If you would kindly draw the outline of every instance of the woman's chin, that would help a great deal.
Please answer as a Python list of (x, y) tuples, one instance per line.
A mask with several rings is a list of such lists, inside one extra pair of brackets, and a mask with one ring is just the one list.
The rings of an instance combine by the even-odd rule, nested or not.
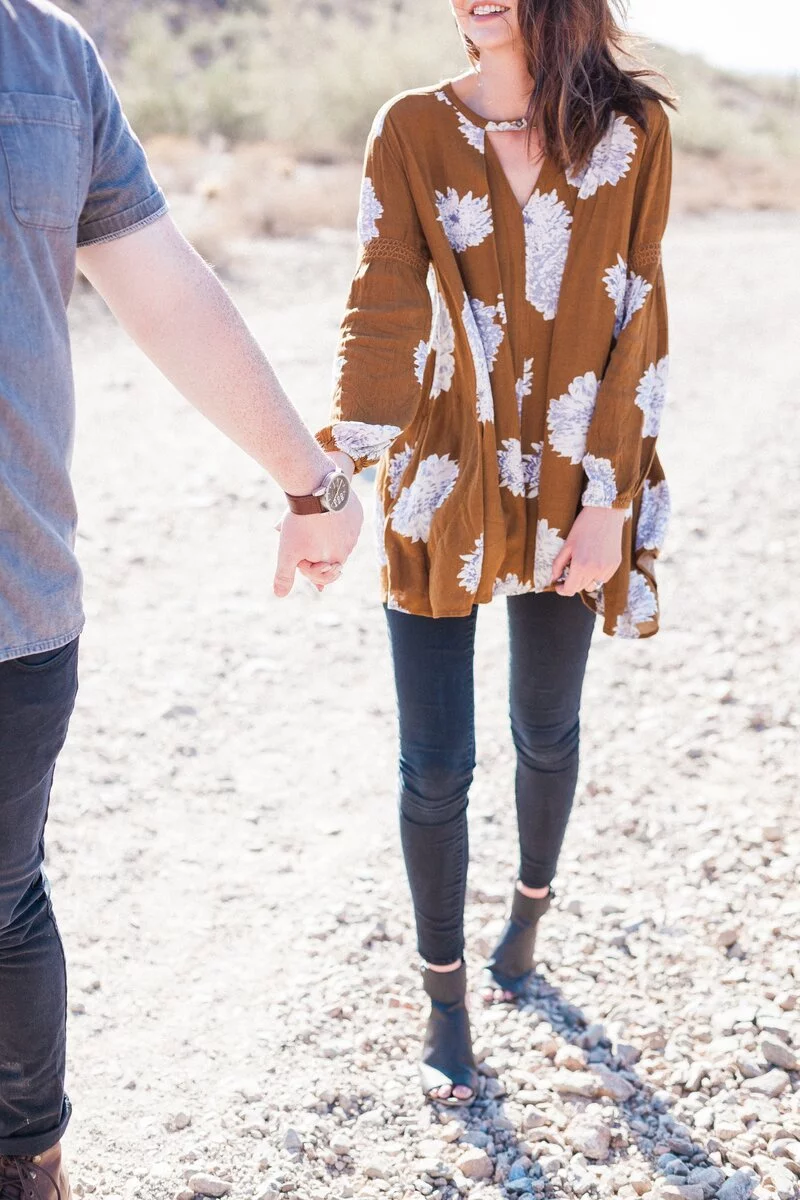
[(475, 32), (470, 32), (470, 40), (479, 52), (484, 53), (494, 52), (509, 49), (513, 44), (514, 40), (513, 33), (506, 27), (502, 29), (492, 29), (488, 27)]

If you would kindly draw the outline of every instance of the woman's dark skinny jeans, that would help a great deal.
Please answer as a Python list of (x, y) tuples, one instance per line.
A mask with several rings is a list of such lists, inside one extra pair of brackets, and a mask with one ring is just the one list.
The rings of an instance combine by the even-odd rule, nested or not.
[[(468, 855), (467, 804), (475, 763), (473, 660), (478, 607), (467, 617), (435, 619), (387, 610), (398, 700), (400, 732), (400, 815), (402, 844), (415, 911), (419, 953), (431, 965), (446, 965), (462, 957), (464, 949), (463, 922)], [(595, 617), (578, 597), (566, 598), (549, 592), (508, 598), (510, 647), (510, 718), (517, 759), (516, 802), (520, 847), (519, 878), (526, 887), (544, 888), (553, 878), (573, 802), (578, 769), (581, 692)]]
[(77, 691), (78, 640), (62, 648), (0, 663), (0, 1156), (34, 1156), (52, 1148), (61, 1138), (69, 1120), (70, 1106), (64, 1092), (66, 1003), (66, 977), (63, 951), (51, 904), (48, 884), (43, 869), (45, 824), (56, 761), (64, 742)]

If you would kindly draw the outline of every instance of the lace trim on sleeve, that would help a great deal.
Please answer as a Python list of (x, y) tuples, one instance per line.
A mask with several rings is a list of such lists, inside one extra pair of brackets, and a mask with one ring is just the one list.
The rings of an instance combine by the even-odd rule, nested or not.
[(430, 262), (427, 257), (398, 240), (387, 238), (376, 238), (369, 241), (362, 251), (362, 261), (367, 262), (380, 259), (386, 259), (399, 262), (426, 273)]
[(643, 244), (633, 249), (630, 256), (630, 265), (635, 271), (645, 267), (659, 264), (661, 260), (661, 242)]

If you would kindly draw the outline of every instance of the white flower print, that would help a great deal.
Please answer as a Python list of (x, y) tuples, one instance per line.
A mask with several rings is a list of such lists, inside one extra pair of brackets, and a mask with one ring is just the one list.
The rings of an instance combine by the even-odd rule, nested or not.
[(470, 300), (470, 304), (481, 339), (483, 343), (487, 365), (490, 372), (493, 370), (499, 348), (505, 335), (503, 324), (494, 323), (497, 316), (503, 323), (505, 316), (505, 307), (501, 296), (498, 305), (487, 305), (477, 299)]
[(669, 365), (669, 356), (665, 356), (656, 363), (651, 363), (643, 375), (637, 387), (635, 402), (644, 412), (644, 419), (642, 437), (656, 437), (659, 433), (663, 409), (665, 404)]
[(391, 516), (391, 523), (394, 531), (414, 542), (421, 540), (427, 542), (433, 517), (435, 513), (452, 493), (459, 473), (459, 463), (450, 460), (448, 454), (441, 456), (434, 454), (420, 460), (416, 475), (410, 484), (402, 489)]
[(418, 383), (422, 386), (424, 378), (424, 374), (430, 349), (430, 343), (421, 340), (414, 351), (414, 373)]
[(494, 422), (494, 403), (485, 349), (469, 299), (465, 296), (462, 312), (462, 320), (467, 336), (473, 360), (476, 380), (476, 398), (478, 418), (484, 422)]
[(570, 240), (572, 217), (564, 203), (560, 201), (556, 190), (542, 194), (537, 188), (523, 211), (526, 252), (526, 299), (547, 320), (555, 319)]
[(652, 290), (652, 285), (633, 271), (628, 274), (626, 261), (618, 254), (617, 263), (606, 271), (604, 278), (607, 293), (615, 304), (615, 318), (614, 337), (618, 338), (620, 334), (627, 326), (637, 311), (641, 309), (645, 303), (648, 295)]
[(391, 425), (382, 425), (351, 421), (341, 421), (333, 425), (332, 431), (337, 448), (356, 460), (363, 458), (377, 461), (402, 431), (399, 427)]
[(596, 146), (587, 164), (580, 170), (576, 172), (569, 170), (566, 176), (569, 185), (579, 188), (578, 199), (582, 200), (594, 196), (600, 187), (607, 184), (614, 186), (628, 174), (637, 144), (635, 132), (624, 116), (617, 116), (610, 124), (608, 129)]
[(387, 597), (387, 608), (390, 610), (408, 615), (412, 615), (409, 610), (401, 606), (393, 593), (389, 593)]
[(517, 380), (515, 386), (515, 390), (519, 416), (521, 421), (524, 399), (532, 395), (533, 385), (533, 368), (534, 360), (532, 357), (524, 360), (522, 377)]
[(671, 504), (669, 489), (666, 481), (662, 481), (652, 486), (647, 480), (644, 485), (636, 532), (636, 550), (660, 551), (663, 547), (670, 518)]
[(472, 122), (463, 114), (459, 112), (458, 117), (459, 128), (462, 134), (470, 145), (481, 153), (485, 152), (485, 130)]
[[(481, 153), (485, 152), (485, 134), (484, 129), (476, 125), (467, 118), (465, 114), (458, 111), (457, 115), (460, 131), (470, 145)], [(455, 108), (445, 92), (441, 90), (435, 93), (436, 99), (451, 108)]]
[(474, 197), (471, 191), (461, 198), (455, 189), (448, 188), (446, 196), (436, 190), (436, 200), (439, 217), (452, 248), (459, 252), (481, 244), (493, 231), (492, 217), (488, 195), (481, 198)]
[(625, 309), (625, 301), (627, 282), (627, 263), (618, 252), (617, 262), (606, 270), (603, 279), (607, 294), (614, 304), (616, 317), (615, 332), (615, 337), (618, 336), (618, 331), (622, 326)]
[(430, 344), (435, 356), (434, 375), (430, 395), (433, 400), (450, 389), (455, 372), (455, 332), (452, 320), (445, 300), (441, 293), (437, 293)]
[(497, 578), (493, 586), (492, 597), (513, 596), (526, 594), (534, 591), (532, 583), (521, 581), (517, 575), (511, 573), (506, 575), (504, 579)]
[(541, 457), (542, 443), (531, 444), (532, 454), (522, 454), (520, 439), (511, 438), (503, 441), (502, 448), (497, 451), (500, 486), (508, 488), (513, 495), (533, 499), (538, 496), (541, 465)]
[(619, 336), (619, 332), (625, 329), (635, 314), (644, 306), (648, 295), (652, 290), (652, 285), (641, 276), (632, 271), (628, 274), (622, 319), (618, 331), (615, 324), (615, 337)]
[(629, 587), (626, 608), (617, 621), (614, 631), (614, 636), (633, 639), (638, 638), (640, 634), (638, 626), (651, 620), (657, 612), (657, 598), (642, 574), (632, 570), (629, 580)]
[(388, 560), (385, 545), (385, 512), (381, 490), (376, 486), (374, 490), (374, 527), (375, 541), (379, 567), (388, 566)]
[(609, 459), (586, 454), (583, 459), (583, 468), (588, 481), (582, 497), (582, 504), (586, 506), (611, 508), (617, 496), (617, 488), (614, 468)]
[(377, 223), (383, 215), (384, 209), (376, 194), (372, 180), (365, 176), (362, 185), (358, 222), (358, 233), (361, 244), (365, 245), (371, 240), (380, 236)]
[(523, 456), (523, 475), (526, 486), (528, 499), (534, 499), (538, 496), (540, 479), (543, 443), (531, 443), (531, 453)]
[(537, 521), (534, 567), (534, 590), (538, 592), (545, 590), (551, 584), (553, 564), (564, 543), (564, 539), (560, 535), (557, 528), (550, 527), (546, 519), (542, 518)]
[(406, 443), (404, 449), (391, 456), (388, 463), (388, 490), (391, 497), (396, 498), (399, 493), (403, 477), (413, 457), (414, 449)]
[(484, 553), (484, 538), (483, 533), (475, 542), (475, 547), (472, 552), (460, 556), (464, 565), (459, 573), (458, 577), (459, 585), (472, 595), (477, 593), (481, 578)]
[(599, 384), (593, 371), (575, 378), (569, 385), (568, 392), (550, 402), (547, 419), (550, 444), (559, 455), (569, 458), (573, 465), (581, 463), (586, 449), (586, 438), (595, 406)]
[(525, 481), (523, 471), (521, 444), (519, 439), (513, 438), (504, 440), (502, 444), (503, 448), (497, 450), (500, 487), (506, 487), (514, 496), (522, 497), (525, 493)]

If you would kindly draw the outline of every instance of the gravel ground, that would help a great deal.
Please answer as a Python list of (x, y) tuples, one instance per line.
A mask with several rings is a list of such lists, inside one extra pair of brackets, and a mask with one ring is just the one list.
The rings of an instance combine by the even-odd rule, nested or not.
[[(455, 1197), (650, 1197), (654, 1200), (786, 1200), (800, 1193), (800, 833), (798, 810), (798, 522), (798, 371), (794, 338), (800, 305), (798, 220), (768, 216), (677, 221), (666, 254), (672, 300), (674, 381), (662, 446), (677, 509), (661, 574), (665, 627), (653, 642), (617, 644), (598, 635), (587, 680), (580, 793), (557, 883), (558, 902), (541, 927), (541, 975), (522, 1009), (472, 1007), (482, 1066), (481, 1099), (467, 1113), (424, 1106), (415, 1067), (423, 1016), (409, 908), (395, 828), (393, 694), (368, 535), (338, 586), (320, 601), (302, 590), (280, 603), (269, 594), (278, 492), (176, 397), (86, 292), (73, 306), (80, 419), (76, 461), (89, 624), (84, 640), (81, 697), (53, 796), (49, 866), (71, 967), (70, 1088), (76, 1112), (67, 1143), (78, 1196), (151, 1200), (230, 1195), (235, 1200)], [(337, 323), (354, 255), (348, 238), (242, 246), (232, 287), (309, 422), (323, 418)], [(483, 611), (478, 644), (479, 767), (472, 804), (468, 945), (474, 974), (505, 918), (515, 859), (503, 604)]]

